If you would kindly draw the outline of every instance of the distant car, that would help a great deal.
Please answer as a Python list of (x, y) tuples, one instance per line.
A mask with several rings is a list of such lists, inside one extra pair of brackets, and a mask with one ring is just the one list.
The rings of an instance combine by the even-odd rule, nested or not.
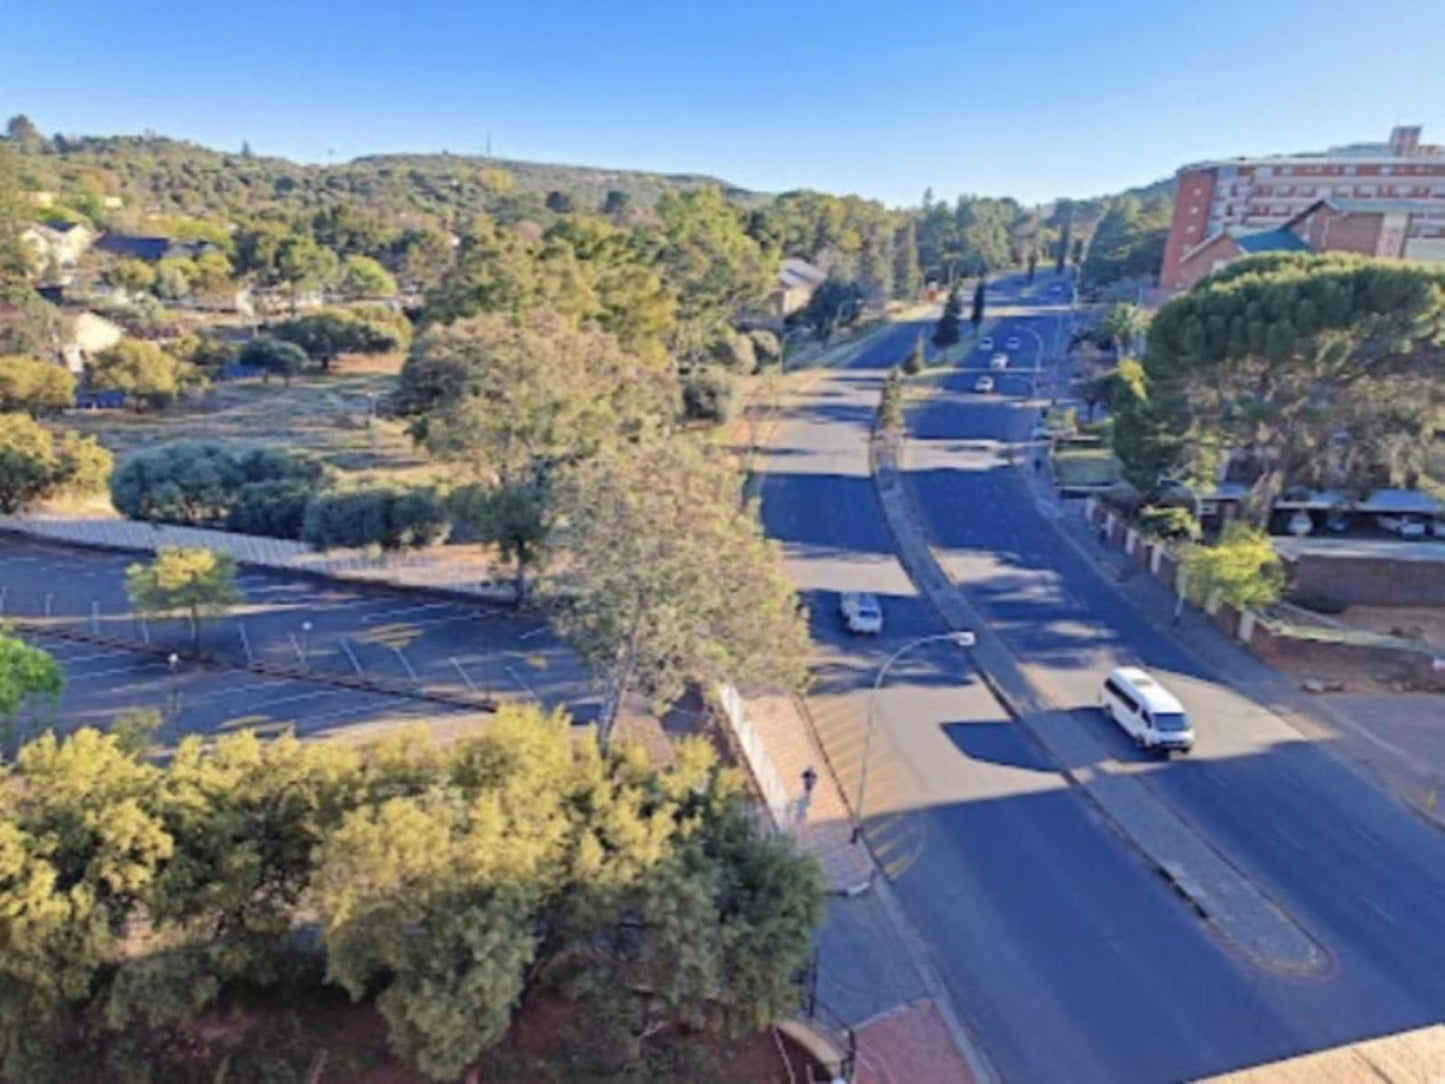
[(1333, 533), (1343, 533), (1351, 527), (1351, 518), (1348, 513), (1336, 510), (1329, 513), (1326, 520), (1326, 529)]
[(982, 393), (992, 393), (995, 389), (995, 382), (991, 376), (986, 374), (979, 377), (974, 386), (975, 392)]
[(1003, 352), (995, 352), (990, 359), (990, 369), (999, 370), (1007, 369), (1009, 362), (1009, 355)]
[(1445, 518), (1437, 518), (1432, 525), (1432, 533), (1435, 538), (1441, 539), (1445, 539)]
[(1376, 519), (1377, 524), (1383, 529), (1404, 538), (1416, 539), (1425, 537), (1427, 532), (1426, 525), (1423, 520), (1410, 515), (1378, 515)]
[(1104, 684), (1099, 696), (1100, 707), (1106, 716), (1128, 734), (1139, 748), (1167, 755), (1175, 751), (1187, 753), (1192, 750), (1195, 738), (1192, 722), (1180, 702), (1154, 678), (1142, 669), (1131, 667), (1121, 667), (1114, 670)]
[(839, 612), (848, 631), (853, 634), (877, 635), (881, 633), (883, 625), (882, 610), (878, 600), (874, 595), (863, 592), (845, 592), (840, 595)]
[(1008, 350), (1015, 350), (1021, 347), (1021, 340), (1015, 336), (1008, 339), (1005, 345)]
[(1298, 509), (1290, 516), (1286, 526), (1287, 532), (1297, 537), (1301, 537), (1311, 534), (1314, 528), (1313, 519), (1306, 510)]
[(994, 343), (993, 338), (985, 336), (978, 342), (978, 349), (982, 351), (988, 351), (993, 349)]

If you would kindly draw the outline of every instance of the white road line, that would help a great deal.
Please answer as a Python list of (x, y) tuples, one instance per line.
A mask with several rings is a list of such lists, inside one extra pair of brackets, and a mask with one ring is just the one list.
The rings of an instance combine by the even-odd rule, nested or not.
[(133, 653), (121, 651), (105, 651), (88, 654), (67, 656), (59, 653), (55, 650), (47, 648), (47, 652), (51, 655), (63, 666), (76, 665), (90, 661), (128, 656)]
[(8, 591), (8, 585), (6, 586), (0, 586), (0, 614), (4, 613), (5, 598)]
[(248, 666), (254, 664), (254, 658), (250, 643), (243, 623), (238, 622), (237, 627), (244, 651)]
[(307, 664), (307, 659), (303, 652), (300, 644), (293, 633), (288, 632), (288, 637), (292, 645), (299, 662), (304, 668)]
[(44, 599), (44, 610), (47, 617), (51, 616), (52, 612), (53, 593), (46, 592)]
[(258, 702), (254, 705), (258, 713), (269, 709), (279, 704), (292, 703), (298, 701), (337, 695), (341, 691), (334, 688), (326, 688), (320, 690), (296, 694)]
[(357, 675), (362, 675), (364, 672), (362, 667), (348, 641), (343, 638), (339, 642), (352, 665)]
[(142, 633), (143, 642), (148, 646), (151, 641), (150, 634), (146, 618), (143, 615), (140, 619), (140, 625)]
[(547, 625), (543, 625), (519, 635), (518, 640), (528, 640), (539, 635), (541, 635), (548, 631)]
[(470, 691), (477, 692), (477, 687), (460, 663), (455, 657), (449, 657), (449, 661), (456, 670)]
[(99, 635), (100, 610), (98, 600), (92, 600), (91, 607), (91, 616), (92, 634)]
[(393, 646), (392, 649), (407, 672), (411, 681), (419, 684), (419, 680), (412, 666), (401, 648)]
[(1381, 845), (1378, 838), (1353, 822), (1350, 822), (1350, 827), (1353, 832), (1372, 847), (1377, 848)]
[(1369, 897), (1362, 895), (1360, 897), (1361, 901), (1381, 918), (1388, 923), (1392, 925), (1398, 925), (1398, 920), (1388, 911)]

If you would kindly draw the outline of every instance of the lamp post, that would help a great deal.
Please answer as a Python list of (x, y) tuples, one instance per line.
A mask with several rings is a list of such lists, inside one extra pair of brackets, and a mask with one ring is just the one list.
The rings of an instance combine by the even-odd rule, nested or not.
[[(1194, 520), (1197, 529), (1202, 536), (1203, 528), (1202, 524), (1203, 504), (1196, 488), (1192, 486), (1181, 477), (1160, 479), (1165, 483), (1182, 489), (1190, 496), (1194, 509)], [(1181, 560), (1175, 585), (1176, 593), (1176, 603), (1172, 620), (1173, 624), (1177, 625), (1181, 622), (1186, 593), (1188, 576), (1185, 563)]]
[(310, 671), (310, 635), (314, 626), (310, 620), (303, 621), (301, 628), (303, 636), (302, 641), (303, 646), (302, 651), (304, 669)]
[(962, 630), (923, 636), (908, 642), (893, 652), (879, 669), (870, 696), (865, 727), (865, 742), (862, 760), (856, 817), (851, 840), (855, 844), (860, 840), (865, 812), (866, 791), (871, 750), (878, 711), (879, 696), (889, 670), (902, 656), (916, 648), (935, 642), (949, 641), (964, 649), (971, 648), (976, 642), (976, 636), (972, 631)]

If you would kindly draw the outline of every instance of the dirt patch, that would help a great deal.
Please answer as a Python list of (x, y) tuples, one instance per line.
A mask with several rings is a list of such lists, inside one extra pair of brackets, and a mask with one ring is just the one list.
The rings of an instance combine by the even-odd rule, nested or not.
[(1353, 627), (1415, 641), (1437, 649), (1445, 648), (1445, 608), (1361, 606), (1351, 606), (1340, 618), (1343, 623)]

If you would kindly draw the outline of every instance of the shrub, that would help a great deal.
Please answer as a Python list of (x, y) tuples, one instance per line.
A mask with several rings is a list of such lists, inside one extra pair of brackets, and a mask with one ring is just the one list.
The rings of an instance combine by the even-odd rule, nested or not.
[(758, 328), (747, 333), (752, 344), (754, 353), (759, 367), (778, 363), (782, 356), (782, 347), (778, 336), (766, 329)]
[(748, 375), (756, 371), (758, 365), (753, 340), (729, 328), (723, 328), (709, 343), (707, 351), (708, 359), (712, 364), (742, 375)]
[(724, 370), (713, 368), (703, 368), (688, 375), (683, 382), (683, 400), (685, 416), (690, 419), (708, 421), (720, 424), (728, 421), (736, 415), (739, 405), (739, 391), (736, 377)]
[(377, 547), (388, 550), (423, 547), (443, 541), (450, 531), (450, 520), (436, 495), (428, 490), (395, 491), (379, 487), (316, 495), (306, 506), (301, 539), (320, 549)]
[(139, 408), (143, 406), (162, 407), (174, 400), (190, 377), (189, 367), (149, 341), (126, 338), (96, 357), (87, 370), (87, 383), (91, 389), (99, 391), (113, 390), (122, 392)]
[(54, 363), (27, 356), (0, 357), (0, 411), (24, 411), (34, 417), (75, 406), (75, 379), (67, 369)]
[(1295, 592), (1288, 596), (1288, 601), (1299, 607), (1321, 614), (1328, 615), (1340, 614), (1348, 610), (1348, 604), (1337, 597), (1323, 592), (1306, 590)]
[(306, 351), (294, 343), (269, 335), (261, 335), (247, 343), (241, 350), (237, 359), (242, 365), (261, 370), (267, 379), (272, 374), (281, 376), (287, 381), (305, 368), (309, 361)]
[(57, 442), (48, 430), (24, 413), (0, 413), (0, 513), (10, 514), (21, 511), (35, 502), (68, 493), (82, 494), (102, 489), (111, 467), (111, 455), (92, 438), (67, 433)]
[(294, 480), (269, 480), (249, 483), (240, 487), (230, 505), (226, 519), (226, 529), (235, 532), (277, 538), (299, 539), (302, 534), (307, 506), (312, 497), (312, 489)]
[[(322, 481), (322, 466), (312, 459), (269, 448), (253, 449), (240, 453), (219, 442), (184, 440), (163, 444), (130, 457), (111, 477), (111, 498), (116, 509), (129, 518), (196, 525), (229, 521), (229, 514), (243, 487), (256, 483), (281, 482), (312, 491)], [(247, 522), (256, 522), (254, 507), (247, 507)], [(296, 537), (295, 531), (282, 537)]]
[(1167, 540), (1189, 539), (1193, 540), (1199, 537), (1199, 527), (1190, 510), (1179, 506), (1150, 506), (1142, 509), (1138, 515), (1138, 526), (1141, 533), (1148, 538)]

